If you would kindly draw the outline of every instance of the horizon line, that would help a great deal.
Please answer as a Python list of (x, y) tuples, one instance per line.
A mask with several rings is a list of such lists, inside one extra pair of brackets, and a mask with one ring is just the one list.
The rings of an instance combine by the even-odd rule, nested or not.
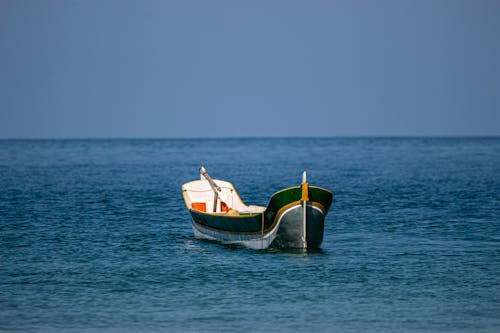
[(201, 136), (199, 137), (146, 137), (133, 136), (127, 137), (123, 136), (109, 137), (31, 137), (10, 137), (0, 138), (1, 141), (28, 141), (45, 140), (49, 141), (64, 140), (68, 141), (75, 140), (129, 140), (236, 140), (241, 139), (245, 140), (260, 139), (386, 139), (393, 138), (408, 139), (427, 138), (431, 139), (466, 138), (476, 139), (485, 138), (500, 138), (500, 134), (496, 135), (488, 134), (484, 135), (348, 135), (326, 136), (248, 136), (206, 137)]

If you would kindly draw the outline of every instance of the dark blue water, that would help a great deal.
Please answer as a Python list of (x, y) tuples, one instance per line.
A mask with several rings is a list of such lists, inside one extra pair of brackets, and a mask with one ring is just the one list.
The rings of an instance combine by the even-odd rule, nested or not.
[[(79, 332), (207, 331), (400, 332), (500, 332), (500, 138), (401, 139), (397, 138), (330, 139), (142, 140), (54, 140), (0, 141), (0, 331)], [(265, 205), (272, 192), (300, 183), (302, 170), (307, 170), (309, 183), (334, 190), (335, 198), (326, 221), (325, 238), (321, 250), (310, 253), (248, 250), (194, 239), (180, 190), (182, 183), (198, 178), (197, 169), (203, 164), (213, 177), (233, 181), (245, 203)]]

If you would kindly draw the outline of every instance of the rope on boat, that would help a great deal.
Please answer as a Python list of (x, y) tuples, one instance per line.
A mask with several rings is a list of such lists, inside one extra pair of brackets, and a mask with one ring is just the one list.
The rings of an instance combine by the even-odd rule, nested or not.
[[(214, 191), (210, 189), (204, 190), (200, 190), (188, 189), (184, 189), (185, 192), (212, 192)], [(232, 193), (233, 189), (230, 187), (220, 187), (223, 189), (227, 189), (231, 191)]]

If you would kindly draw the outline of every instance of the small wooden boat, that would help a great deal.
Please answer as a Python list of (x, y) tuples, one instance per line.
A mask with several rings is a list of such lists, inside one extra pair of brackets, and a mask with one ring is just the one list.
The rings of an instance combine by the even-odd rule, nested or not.
[(191, 216), (193, 232), (196, 238), (214, 240), (229, 244), (239, 244), (253, 249), (280, 248), (318, 248), (323, 240), (325, 218), (333, 198), (333, 193), (323, 188), (308, 185), (306, 181), (306, 175), (304, 171), (301, 185), (284, 189), (272, 195), (267, 207), (244, 204), (233, 185), (229, 182), (211, 178), (203, 167), (200, 167), (201, 179), (186, 183), (182, 186), (183, 198)]

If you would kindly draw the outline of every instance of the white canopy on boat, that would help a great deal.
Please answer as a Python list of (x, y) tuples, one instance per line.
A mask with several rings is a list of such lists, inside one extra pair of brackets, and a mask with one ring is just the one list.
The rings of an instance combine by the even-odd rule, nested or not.
[(213, 211), (214, 203), (214, 191), (207, 180), (197, 180), (186, 183), (182, 186), (185, 203), (188, 209), (194, 209), (209, 213), (225, 213), (230, 209), (238, 211), (240, 213), (259, 213), (264, 211), (265, 207), (251, 205), (251, 206), (245, 205), (242, 201), (234, 187), (230, 182), (214, 179), (214, 182), (219, 186), (221, 190), (218, 198), (215, 212)]

